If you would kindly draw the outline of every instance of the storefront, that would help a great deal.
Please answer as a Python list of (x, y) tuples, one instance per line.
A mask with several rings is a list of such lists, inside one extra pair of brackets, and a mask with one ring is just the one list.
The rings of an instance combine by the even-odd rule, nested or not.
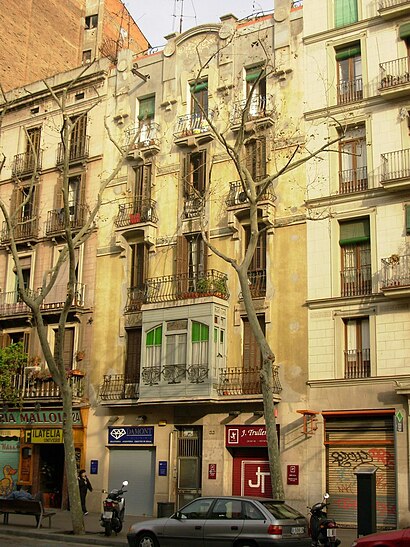
[(378, 527), (396, 527), (396, 479), (394, 421), (394, 409), (385, 411), (360, 411), (348, 413), (338, 412), (324, 412), (327, 473), (327, 490), (330, 495), (331, 503), (329, 507), (329, 515), (340, 524), (354, 526), (357, 522), (357, 478), (355, 473), (361, 469), (376, 469), (376, 503), (377, 523)]
[(250, 496), (272, 497), (272, 488), (269, 467), (269, 462), (266, 435), (266, 427), (262, 425), (255, 426), (238, 425), (234, 426), (226, 426), (225, 435), (225, 446), (232, 452), (233, 460), (232, 494)]
[[(49, 408), (45, 410), (8, 410), (0, 414), (0, 474), (0, 495), (6, 495), (14, 489), (17, 484), (26, 486), (32, 493), (42, 492), (46, 506), (64, 508), (68, 507), (67, 496), (67, 487), (64, 474), (64, 453), (62, 423), (62, 410), (58, 408)], [(87, 409), (73, 410), (73, 418), (74, 426), (73, 430), (76, 455), (79, 467), (83, 465), (85, 436), (84, 427), (86, 421)]]

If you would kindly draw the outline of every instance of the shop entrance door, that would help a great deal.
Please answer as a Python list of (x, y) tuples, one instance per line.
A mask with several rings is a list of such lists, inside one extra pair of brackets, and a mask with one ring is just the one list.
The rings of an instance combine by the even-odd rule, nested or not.
[(200, 428), (182, 427), (178, 432), (178, 451), (177, 455), (178, 467), (177, 494), (177, 504), (179, 508), (195, 498), (201, 496), (201, 488), (202, 460), (201, 456), (202, 452), (202, 432)]
[(46, 507), (61, 508), (62, 502), (63, 483), (64, 475), (64, 448), (63, 444), (45, 444), (39, 446), (39, 492), (43, 492), (43, 499)]

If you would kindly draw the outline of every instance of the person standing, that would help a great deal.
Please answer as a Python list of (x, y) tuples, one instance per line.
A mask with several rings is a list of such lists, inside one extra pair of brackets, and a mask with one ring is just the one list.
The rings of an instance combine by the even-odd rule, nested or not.
[(92, 491), (92, 487), (84, 469), (81, 469), (78, 476), (79, 488), (81, 503), (82, 510), (84, 515), (88, 515), (88, 512), (86, 508), (86, 496), (89, 489), (90, 493)]

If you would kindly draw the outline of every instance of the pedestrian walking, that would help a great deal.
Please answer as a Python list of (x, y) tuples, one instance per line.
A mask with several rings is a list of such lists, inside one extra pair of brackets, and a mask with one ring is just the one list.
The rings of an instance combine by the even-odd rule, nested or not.
[(89, 489), (90, 493), (92, 490), (92, 486), (88, 478), (84, 469), (81, 469), (78, 476), (79, 488), (81, 503), (82, 510), (84, 515), (85, 515), (89, 514), (86, 508), (86, 496)]

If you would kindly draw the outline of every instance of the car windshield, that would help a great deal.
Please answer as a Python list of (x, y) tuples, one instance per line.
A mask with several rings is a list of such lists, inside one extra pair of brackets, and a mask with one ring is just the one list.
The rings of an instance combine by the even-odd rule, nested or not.
[(277, 519), (294, 519), (303, 517), (303, 515), (296, 510), (289, 506), (283, 503), (279, 503), (270, 501), (261, 501), (262, 505)]

